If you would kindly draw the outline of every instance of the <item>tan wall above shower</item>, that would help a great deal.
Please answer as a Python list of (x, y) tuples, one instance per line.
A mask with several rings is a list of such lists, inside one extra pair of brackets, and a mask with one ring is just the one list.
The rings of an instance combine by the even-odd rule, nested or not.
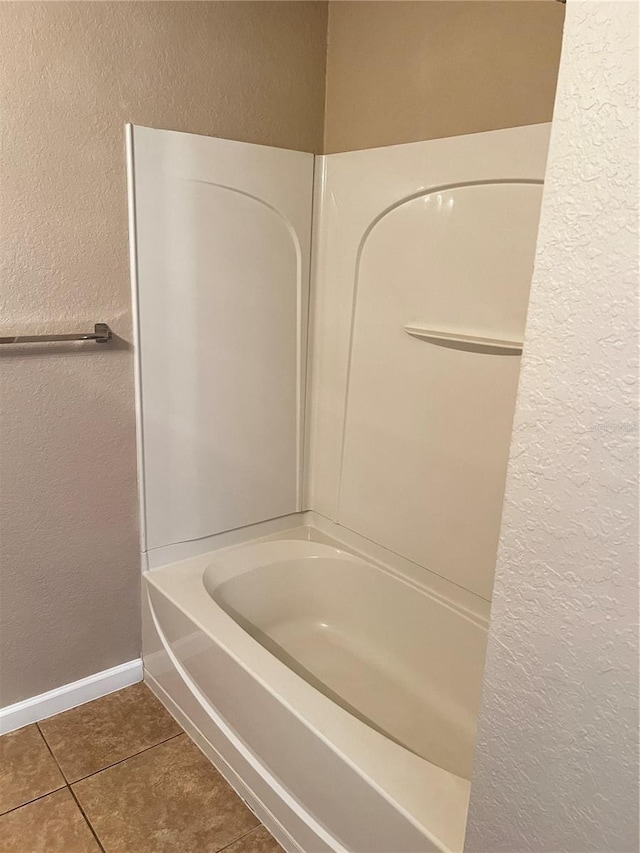
[(550, 121), (552, 116), (565, 7), (554, 0), (523, 0), (519, 2), (496, 0), (435, 0), (377, 2), (333, 0), (329, 5), (325, 154), (458, 135)]
[(45, 352), (38, 348), (3, 349), (1, 356), (0, 490), (0, 708), (140, 656), (139, 553), (128, 249), (124, 123), (129, 122), (312, 151), (322, 147), (327, 12), (325, 3), (219, 2), (0, 3), (0, 120), (4, 161), (1, 181), (3, 328), (8, 335), (38, 326), (41, 331), (79, 331), (107, 321), (123, 342), (103, 350), (89, 344), (74, 351)]

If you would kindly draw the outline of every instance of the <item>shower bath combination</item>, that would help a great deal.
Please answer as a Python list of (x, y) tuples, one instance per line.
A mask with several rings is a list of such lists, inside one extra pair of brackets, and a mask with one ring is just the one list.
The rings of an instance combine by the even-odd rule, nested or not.
[(549, 133), (545, 124), (325, 156), (141, 127), (128, 127), (143, 582), (145, 679), (287, 851), (394, 853), (462, 850), (499, 526)]

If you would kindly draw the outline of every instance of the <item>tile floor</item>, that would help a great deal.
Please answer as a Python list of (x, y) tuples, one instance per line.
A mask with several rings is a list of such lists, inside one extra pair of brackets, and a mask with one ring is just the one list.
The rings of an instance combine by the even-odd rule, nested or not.
[(144, 684), (137, 684), (90, 703), (0, 737), (0, 853), (199, 853), (283, 853), (280, 847)]

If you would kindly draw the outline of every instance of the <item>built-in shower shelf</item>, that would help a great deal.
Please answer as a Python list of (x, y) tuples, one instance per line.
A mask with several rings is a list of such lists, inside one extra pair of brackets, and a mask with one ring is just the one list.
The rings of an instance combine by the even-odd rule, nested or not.
[(414, 325), (406, 325), (404, 329), (406, 333), (413, 337), (438, 345), (475, 351), (485, 351), (497, 354), (522, 354), (523, 342), (482, 337), (429, 329)]

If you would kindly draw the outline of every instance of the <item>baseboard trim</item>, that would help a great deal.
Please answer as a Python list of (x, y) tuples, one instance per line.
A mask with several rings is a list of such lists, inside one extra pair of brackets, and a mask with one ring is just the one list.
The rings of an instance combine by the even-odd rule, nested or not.
[(33, 723), (78, 706), (143, 680), (143, 667), (141, 657), (92, 675), (77, 681), (0, 709), (0, 735)]

